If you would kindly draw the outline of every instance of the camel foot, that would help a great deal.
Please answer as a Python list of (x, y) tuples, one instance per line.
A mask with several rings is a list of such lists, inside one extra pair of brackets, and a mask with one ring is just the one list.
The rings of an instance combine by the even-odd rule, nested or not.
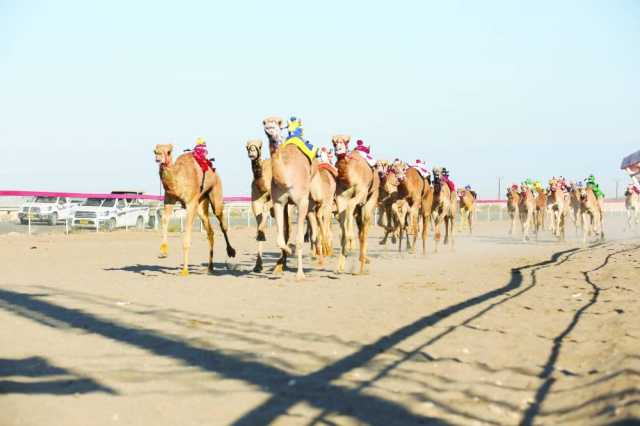
[(391, 243), (394, 244), (398, 243), (397, 242), (397, 237), (392, 235), (391, 239)]
[(166, 243), (162, 243), (160, 247), (160, 251), (161, 257), (167, 257), (169, 249), (168, 244)]
[(232, 247), (231, 246), (227, 246), (227, 253), (228, 257), (235, 258), (236, 254), (236, 250)]
[(304, 272), (300, 270), (300, 271), (297, 272), (296, 277), (296, 281), (300, 282), (301, 281), (305, 280), (306, 277), (305, 276)]
[(258, 231), (257, 236), (257, 241), (266, 241), (266, 237), (264, 232), (262, 231)]
[(189, 271), (187, 267), (183, 267), (180, 272), (180, 276), (185, 277), (189, 276)]
[(262, 272), (263, 268), (262, 258), (261, 260), (260, 256), (257, 260), (255, 265), (253, 269), (253, 272)]
[(273, 270), (273, 274), (276, 275), (280, 275), (282, 274), (284, 269), (282, 264), (276, 264), (276, 265)]
[(336, 273), (343, 273), (345, 268), (346, 259), (344, 255), (341, 254), (339, 257), (338, 261), (338, 265), (336, 271)]
[(214, 268), (213, 263), (210, 263), (208, 266), (208, 273), (212, 273), (214, 272)]

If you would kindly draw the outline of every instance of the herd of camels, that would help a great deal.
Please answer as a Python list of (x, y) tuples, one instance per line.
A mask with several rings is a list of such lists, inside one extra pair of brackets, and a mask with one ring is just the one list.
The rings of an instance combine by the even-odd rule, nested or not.
[[(364, 274), (368, 258), (368, 233), (374, 219), (374, 210), (379, 208), (378, 223), (385, 231), (381, 244), (385, 244), (389, 236), (398, 242), (399, 251), (404, 238), (410, 251), (415, 252), (416, 241), (421, 226), (422, 250), (425, 255), (429, 228), (435, 231), (435, 252), (441, 239), (441, 227), (444, 223), (444, 243), (453, 246), (454, 224), (459, 211), (462, 222), (471, 233), (475, 209), (475, 194), (469, 188), (453, 190), (442, 168), (433, 168), (432, 175), (424, 176), (417, 169), (397, 160), (393, 162), (378, 161), (373, 165), (363, 156), (349, 149), (350, 135), (336, 135), (331, 139), (337, 160), (334, 165), (327, 157), (328, 150), (323, 148), (315, 159), (309, 159), (297, 145), (284, 143), (283, 131), (286, 127), (286, 120), (272, 115), (261, 122), (268, 140), (269, 159), (262, 159), (262, 140), (248, 140), (246, 147), (253, 175), (251, 186), (252, 209), (257, 223), (257, 254), (254, 272), (263, 270), (263, 243), (266, 239), (267, 217), (274, 216), (277, 227), (277, 245), (282, 252), (273, 273), (282, 273), (293, 251), (289, 244), (291, 224), (290, 212), (297, 211), (297, 223), (294, 248), (297, 259), (297, 280), (305, 279), (302, 257), (306, 222), (310, 231), (311, 252), (321, 266), (325, 257), (332, 255), (332, 219), (336, 216), (340, 230), (340, 252), (338, 258), (337, 273), (344, 272), (346, 258), (355, 245), (356, 226), (359, 245), (359, 271)], [(160, 252), (163, 257), (168, 253), (168, 225), (174, 205), (179, 202), (186, 210), (186, 227), (183, 240), (183, 265), (180, 274), (187, 277), (192, 226), (197, 215), (202, 220), (209, 242), (209, 271), (213, 270), (214, 232), (209, 220), (210, 205), (218, 220), (225, 239), (228, 257), (235, 257), (235, 251), (230, 243), (224, 213), (221, 179), (215, 169), (202, 170), (191, 153), (184, 153), (173, 162), (173, 145), (160, 143), (154, 151), (165, 193)], [(544, 227), (544, 217), (548, 214), (551, 218), (553, 234), (563, 239), (565, 218), (570, 216), (585, 229), (584, 236), (594, 233), (602, 238), (602, 207), (589, 187), (569, 193), (552, 188), (534, 195), (530, 189), (513, 187), (508, 192), (508, 210), (512, 219), (511, 232), (517, 218), (521, 221), (524, 239), (528, 239), (530, 231), (536, 233)]]

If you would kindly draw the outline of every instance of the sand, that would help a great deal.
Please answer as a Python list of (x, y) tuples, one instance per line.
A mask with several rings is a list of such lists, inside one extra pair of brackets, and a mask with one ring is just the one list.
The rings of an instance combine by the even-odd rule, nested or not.
[[(190, 278), (177, 277), (181, 251), (180, 235), (172, 235), (170, 257), (158, 259), (159, 236), (153, 232), (86, 233), (77, 235), (0, 236), (0, 257), (3, 263), (0, 291), (0, 425), (197, 425), (502, 424), (606, 424), (640, 419), (640, 237), (622, 232), (619, 219), (608, 222), (606, 242), (583, 247), (578, 241), (554, 242), (546, 232), (537, 243), (525, 243), (506, 235), (507, 222), (478, 223), (474, 236), (459, 235), (454, 250), (415, 256), (378, 246), (379, 230), (371, 237), (371, 267), (368, 275), (334, 274), (335, 258), (323, 269), (307, 261), (307, 280), (298, 284), (292, 271), (280, 278), (251, 272), (255, 250), (254, 229), (232, 229), (232, 241), (238, 250), (237, 260), (227, 265), (218, 233), (215, 274), (206, 274), (206, 238), (195, 235)], [(270, 234), (265, 266), (272, 267), (276, 255)]]

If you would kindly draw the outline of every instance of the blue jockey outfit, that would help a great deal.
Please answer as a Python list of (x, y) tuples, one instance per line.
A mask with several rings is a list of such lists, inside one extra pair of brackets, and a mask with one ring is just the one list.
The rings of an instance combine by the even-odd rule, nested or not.
[(285, 146), (289, 144), (293, 144), (297, 146), (311, 161), (316, 158), (317, 152), (317, 147), (315, 147), (308, 141), (304, 139), (303, 129), (301, 120), (295, 117), (290, 117), (287, 128), (288, 136), (282, 146)]

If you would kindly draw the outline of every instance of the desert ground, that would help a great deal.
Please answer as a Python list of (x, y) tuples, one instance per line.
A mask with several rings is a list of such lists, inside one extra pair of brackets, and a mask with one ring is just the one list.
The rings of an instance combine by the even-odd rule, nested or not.
[[(607, 220), (606, 241), (582, 246), (569, 225), (569, 241), (559, 244), (544, 232), (538, 242), (522, 243), (518, 236), (507, 236), (507, 222), (479, 222), (473, 236), (457, 234), (455, 249), (415, 256), (379, 246), (379, 228), (371, 235), (371, 259), (368, 275), (334, 274), (335, 257), (321, 269), (305, 257), (307, 280), (299, 284), (290, 270), (281, 278), (254, 272), (255, 229), (235, 228), (230, 235), (239, 255), (227, 263), (221, 235), (217, 232), (214, 274), (206, 273), (206, 237), (196, 233), (192, 253), (192, 274), (187, 278), (178, 277), (181, 255), (181, 234), (172, 234), (170, 257), (158, 259), (159, 235), (155, 232), (130, 232), (0, 236), (0, 324), (0, 425), (349, 425), (353, 424), (398, 425), (635, 424), (640, 418), (640, 233), (623, 233), (621, 219)], [(266, 267), (272, 267), (277, 256), (271, 233), (267, 244)]]

